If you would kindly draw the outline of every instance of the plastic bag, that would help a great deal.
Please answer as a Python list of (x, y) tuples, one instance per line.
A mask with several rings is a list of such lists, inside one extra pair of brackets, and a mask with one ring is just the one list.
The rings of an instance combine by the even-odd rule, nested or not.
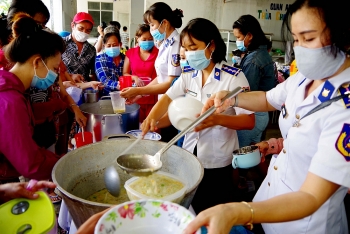
[(72, 97), (75, 103), (78, 104), (79, 101), (81, 97), (82, 91), (82, 89), (75, 87), (68, 87), (66, 90), (68, 94)]

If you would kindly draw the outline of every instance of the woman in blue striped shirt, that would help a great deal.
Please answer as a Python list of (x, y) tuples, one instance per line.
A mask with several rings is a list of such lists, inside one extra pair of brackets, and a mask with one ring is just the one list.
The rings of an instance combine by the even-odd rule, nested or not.
[(113, 26), (109, 26), (104, 30), (103, 45), (103, 51), (96, 56), (95, 65), (95, 69), (98, 80), (102, 82), (104, 86), (103, 95), (108, 95), (112, 91), (119, 90), (119, 78), (123, 73), (123, 67), (124, 63), (125, 55), (120, 53), (120, 49), (122, 44), (120, 35), (118, 29)]

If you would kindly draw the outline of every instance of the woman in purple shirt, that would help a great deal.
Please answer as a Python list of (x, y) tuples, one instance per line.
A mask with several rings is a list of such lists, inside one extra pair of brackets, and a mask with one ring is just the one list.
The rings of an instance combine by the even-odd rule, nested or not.
[(34, 120), (32, 109), (30, 103), (25, 95), (25, 91), (31, 87), (35, 87), (41, 89), (46, 89), (52, 85), (58, 76), (58, 70), (61, 59), (61, 55), (65, 49), (65, 44), (59, 35), (42, 29), (33, 19), (23, 12), (14, 16), (14, 22), (12, 26), (13, 39), (7, 47), (5, 53), (8, 58), (15, 64), (10, 71), (0, 71), (0, 184), (9, 182), (18, 181), (18, 177), (22, 175), (27, 178), (41, 180), (50, 178), (53, 167), (58, 160), (58, 156), (49, 151), (39, 147), (32, 138), (33, 134)]

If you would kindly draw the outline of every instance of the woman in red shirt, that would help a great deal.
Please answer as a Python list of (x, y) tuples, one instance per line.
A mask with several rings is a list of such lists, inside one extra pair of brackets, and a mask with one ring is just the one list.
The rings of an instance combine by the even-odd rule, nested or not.
[[(150, 27), (146, 24), (141, 24), (135, 34), (137, 40), (138, 46), (130, 49), (126, 52), (126, 56), (124, 62), (123, 75), (132, 75), (134, 81), (137, 86), (142, 86), (147, 85), (139, 78), (144, 77), (150, 78), (153, 80), (157, 76), (154, 64), (158, 54), (158, 49), (154, 45), (153, 37), (150, 33)], [(142, 123), (147, 116), (154, 105), (157, 101), (157, 95), (151, 95), (143, 96), (139, 95), (132, 100), (128, 100), (128, 103), (136, 103), (140, 104), (140, 108), (139, 121)]]

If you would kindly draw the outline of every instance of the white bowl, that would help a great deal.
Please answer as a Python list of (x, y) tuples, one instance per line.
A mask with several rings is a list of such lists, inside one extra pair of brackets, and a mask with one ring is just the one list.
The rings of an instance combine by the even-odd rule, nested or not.
[[(148, 132), (144, 137), (144, 139), (148, 140), (152, 140), (159, 141), (161, 139), (161, 135), (155, 132)], [(125, 133), (128, 134), (135, 136), (137, 139), (142, 134), (142, 130), (131, 130)]]
[[(172, 234), (176, 233), (180, 234), (195, 217), (189, 210), (177, 204), (166, 201), (154, 200), (140, 200), (138, 201), (130, 201), (117, 205), (112, 208), (101, 217), (95, 227), (94, 234), (107, 234), (111, 233), (118, 234), (137, 234), (141, 233), (164, 234)], [(201, 230), (197, 230), (196, 234), (201, 234)]]
[(194, 98), (188, 97), (180, 97), (175, 99), (169, 104), (168, 111), (169, 118), (171, 122), (174, 127), (181, 131), (191, 124), (197, 117), (198, 114), (200, 114), (203, 106), (203, 103)]
[[(180, 204), (180, 203), (184, 197), (187, 189), (187, 186), (185, 182), (180, 178), (172, 174), (161, 171), (158, 171), (157, 174), (163, 175), (179, 181), (183, 183), (184, 187), (178, 191), (174, 193), (167, 196), (161, 198), (161, 200), (168, 201)], [(132, 188), (130, 186), (132, 183), (137, 181), (140, 177), (133, 177), (131, 178), (125, 182), (124, 186), (127, 192), (128, 196), (130, 200), (150, 199), (156, 199), (143, 194), (136, 191)]]

